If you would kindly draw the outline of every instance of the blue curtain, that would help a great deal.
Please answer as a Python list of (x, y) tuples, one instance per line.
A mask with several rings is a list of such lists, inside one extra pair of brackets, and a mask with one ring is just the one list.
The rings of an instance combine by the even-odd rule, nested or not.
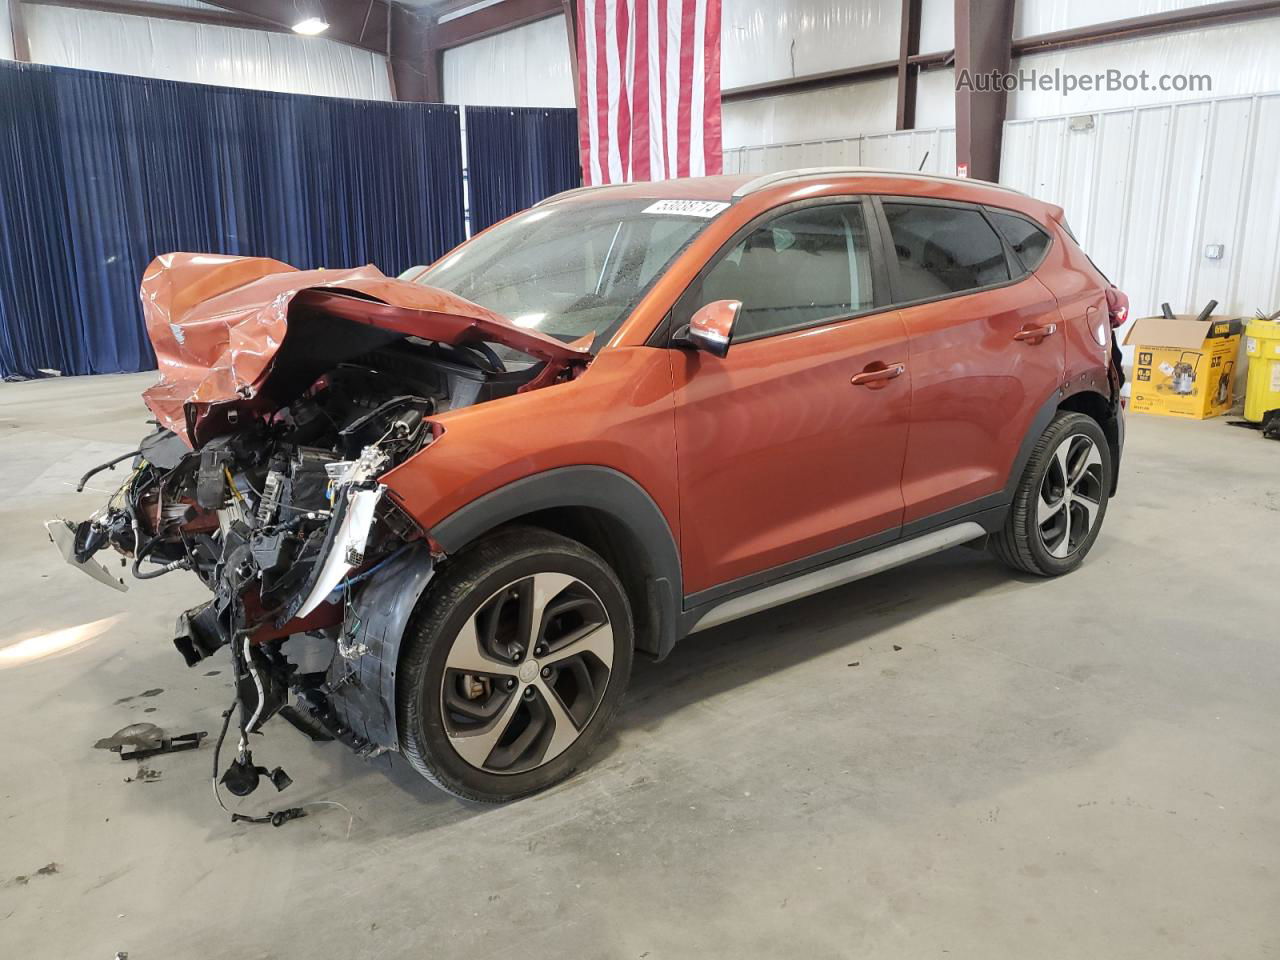
[(375, 265), (390, 276), (437, 258), (465, 237), (458, 107), (346, 100), (233, 89), (0, 61), (0, 375), (35, 375), (44, 367), (72, 374), (136, 371), (155, 367), (136, 296), (143, 269), (160, 252), (187, 251), (269, 256), (301, 268)]
[(467, 169), (471, 228), (474, 233), (557, 192), (581, 186), (576, 113), (575, 109), (491, 107), (469, 107), (466, 111)]

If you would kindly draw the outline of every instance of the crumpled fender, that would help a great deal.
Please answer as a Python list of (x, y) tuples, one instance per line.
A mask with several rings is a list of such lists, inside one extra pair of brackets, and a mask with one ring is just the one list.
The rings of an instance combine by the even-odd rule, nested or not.
[(548, 363), (547, 377), (590, 361), (590, 351), (511, 324), (504, 317), (444, 290), (387, 277), (372, 265), (346, 270), (299, 270), (275, 259), (172, 252), (155, 259), (145, 271), (140, 293), (146, 327), (157, 357), (160, 381), (143, 393), (144, 402), (162, 424), (195, 446), (229, 427), (225, 418), (217, 418), (203, 431), (200, 426), (212, 410), (233, 405), (252, 411), (294, 398), (263, 396), (263, 391), (282, 350), (314, 338), (305, 333), (289, 338), (290, 325), (299, 326), (301, 317), (322, 316), (385, 332), (387, 339), (408, 335), (451, 344), (496, 342)]

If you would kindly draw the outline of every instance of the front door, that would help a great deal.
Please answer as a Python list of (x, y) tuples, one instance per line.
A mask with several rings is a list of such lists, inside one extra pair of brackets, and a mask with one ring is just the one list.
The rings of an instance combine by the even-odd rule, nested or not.
[(757, 223), (720, 255), (691, 287), (674, 311), (676, 328), (704, 304), (725, 298), (743, 302), (727, 357), (718, 358), (704, 352), (672, 348), (682, 559), (687, 595), (739, 581), (744, 588), (783, 573), (858, 541), (866, 545), (896, 537), (902, 518), (901, 472), (905, 455), (911, 386), (904, 325), (897, 311), (878, 308), (876, 277), (869, 237), (871, 205), (852, 199), (797, 207)]

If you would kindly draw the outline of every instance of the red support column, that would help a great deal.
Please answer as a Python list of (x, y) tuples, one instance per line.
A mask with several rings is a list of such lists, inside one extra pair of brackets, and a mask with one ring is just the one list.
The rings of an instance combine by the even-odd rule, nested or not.
[(916, 98), (919, 68), (909, 62), (909, 58), (919, 53), (922, 0), (902, 0), (901, 37), (897, 73), (897, 95), (896, 130), (911, 129), (915, 128)]
[(14, 60), (24, 62), (30, 62), (30, 54), (29, 43), (23, 13), (23, 0), (10, 0), (9, 9), (10, 23)]
[(566, 23), (567, 39), (570, 53), (571, 75), (576, 100), (579, 87), (578, 74), (579, 69), (577, 43), (579, 16), (578, 0), (562, 0), (562, 4)]
[(1002, 129), (1007, 107), (1007, 94), (999, 84), (991, 81), (990, 74), (1009, 74), (1011, 64), (1014, 0), (955, 0), (955, 39), (957, 159), (957, 174), (995, 182), (999, 175)]

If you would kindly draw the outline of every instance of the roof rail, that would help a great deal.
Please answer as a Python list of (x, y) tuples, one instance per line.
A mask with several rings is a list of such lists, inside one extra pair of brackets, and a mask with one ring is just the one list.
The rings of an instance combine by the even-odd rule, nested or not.
[(739, 186), (732, 195), (736, 200), (777, 184), (836, 175), (857, 175), (914, 179), (927, 179), (953, 183), (977, 184), (1021, 195), (1021, 191), (995, 183), (964, 178), (889, 169), (859, 166), (826, 166), (822, 167), (800, 168), (761, 175)]
[(613, 187), (624, 186), (629, 184), (599, 184), (574, 188), (546, 197), (532, 205), (535, 208), (563, 199), (573, 196), (606, 189)]

